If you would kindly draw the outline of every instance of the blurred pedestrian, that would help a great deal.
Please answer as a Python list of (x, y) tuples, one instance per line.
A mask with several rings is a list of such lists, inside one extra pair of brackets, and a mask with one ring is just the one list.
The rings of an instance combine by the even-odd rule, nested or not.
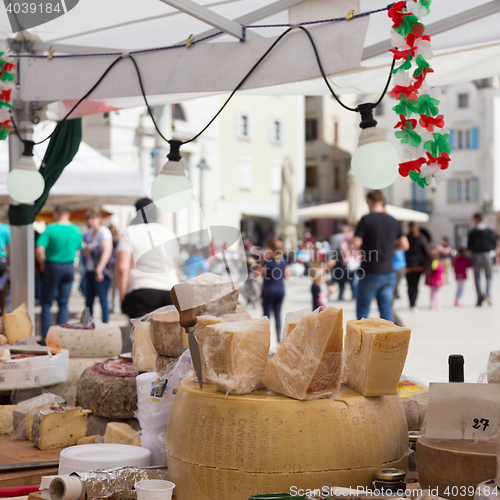
[(430, 287), (431, 292), (430, 297), (430, 309), (441, 309), (441, 294), (440, 290), (444, 283), (444, 269), (439, 259), (439, 251), (435, 247), (430, 250), (431, 260), (431, 267), (430, 271), (426, 271), (426, 282)]
[(6, 312), (10, 312), (10, 268), (8, 246), (10, 242), (11, 234), (10, 226), (4, 223), (0, 223), (0, 314), (5, 314)]
[(408, 239), (403, 235), (400, 222), (388, 215), (385, 210), (385, 200), (383, 194), (380, 190), (372, 190), (367, 193), (366, 199), (370, 213), (362, 217), (358, 223), (353, 241), (354, 250), (362, 249), (362, 259), (361, 266), (364, 276), (360, 277), (357, 294), (357, 319), (368, 318), (372, 300), (376, 298), (381, 318), (392, 321), (392, 301), (395, 283), (395, 274), (392, 268), (392, 264), (394, 251), (402, 249), (408, 250)]
[(290, 277), (290, 272), (287, 260), (283, 257), (283, 245), (281, 241), (276, 239), (268, 239), (265, 244), (265, 251), (258, 273), (263, 276), (262, 302), (264, 315), (270, 319), (274, 313), (277, 335), (278, 344), (281, 339), (281, 309), (285, 294), (284, 280)]
[[(110, 305), (111, 313), (119, 312), (120, 307), (119, 294), (116, 283), (116, 279), (114, 273), (111, 279), (110, 287), (109, 300)], [(119, 231), (117, 227), (112, 223), (109, 227), (112, 237), (113, 245), (112, 258), (111, 256), (112, 262), (116, 262), (116, 249), (120, 240), (121, 236)]]
[(444, 236), (442, 240), (440, 245), (437, 245), (437, 249), (439, 253), (439, 259), (443, 266), (444, 270), (444, 280), (447, 285), (449, 281), (449, 276), (450, 270), (452, 266), (453, 248), (448, 237)]
[[(497, 244), (496, 237), (492, 230), (487, 227), (483, 221), (481, 212), (473, 215), (473, 223), (474, 227), (470, 232), (468, 238), (468, 250), (471, 255), (472, 265), (474, 269), (474, 273), (477, 298), (476, 306), (480, 307), (484, 300), (488, 305), (492, 305), (491, 292), (492, 268), (492, 257), (489, 253), (495, 250)], [(481, 275), (484, 271), (486, 282), (486, 288), (483, 294), (481, 283)]]
[(87, 212), (87, 220), (90, 228), (84, 235), (84, 251), (86, 259), (86, 307), (88, 307), (93, 317), (93, 306), (96, 295), (98, 297), (102, 311), (102, 319), (103, 323), (109, 323), (109, 312), (108, 293), (111, 280), (113, 276), (114, 262), (112, 258), (113, 250), (113, 238), (110, 230), (106, 227), (102, 225), (102, 218), (99, 212), (93, 211)]
[(322, 288), (322, 284), (324, 280), (323, 275), (323, 268), (316, 268), (314, 273), (315, 274), (311, 276), (312, 280), (311, 290), (312, 298), (312, 310), (314, 311), (318, 308), (326, 305), (326, 296)]
[(41, 321), (42, 325), (42, 342), (44, 342), (49, 328), (52, 324), (51, 304), (56, 297), (58, 307), (57, 324), (67, 323), (69, 319), (68, 304), (74, 277), (74, 263), (76, 254), (82, 247), (82, 233), (79, 227), (70, 222), (70, 209), (64, 205), (55, 206), (53, 214), (54, 223), (48, 226), (36, 241), (36, 256), (39, 269), (43, 273), (41, 303), (42, 307)]
[(396, 279), (394, 293), (394, 299), (400, 299), (399, 290), (399, 285), (401, 281), (406, 275), (406, 265), (407, 267), (406, 258), (406, 254), (404, 250), (399, 250), (394, 252), (393, 261), (393, 269), (396, 274)]
[[(150, 198), (140, 198), (135, 205), (137, 213), (122, 237), (117, 247), (117, 258), (115, 268), (116, 280), (121, 302), (121, 310), (131, 318), (139, 318), (161, 307), (173, 304), (171, 298), (170, 291), (173, 286), (179, 282), (177, 271), (179, 263), (179, 245), (175, 233), (171, 230), (157, 222), (157, 209)], [(152, 251), (150, 236), (156, 245), (157, 251)], [(136, 263), (142, 256), (142, 263), (139, 270)], [(147, 217), (144, 221), (143, 213)], [(145, 260), (146, 253), (149, 258)]]
[(460, 307), (462, 306), (462, 296), (465, 282), (467, 278), (467, 269), (472, 266), (470, 259), (466, 257), (464, 248), (459, 248), (453, 264), (457, 285), (456, 298), (455, 302), (455, 306)]
[(424, 270), (430, 270), (430, 256), (428, 246), (429, 243), (427, 239), (421, 232), (417, 224), (410, 221), (409, 228), (409, 232), (407, 236), (409, 247), (406, 252), (405, 256), (407, 265), (406, 270), (406, 276), (408, 288), (408, 297), (411, 310), (417, 308), (418, 289), (420, 278)]

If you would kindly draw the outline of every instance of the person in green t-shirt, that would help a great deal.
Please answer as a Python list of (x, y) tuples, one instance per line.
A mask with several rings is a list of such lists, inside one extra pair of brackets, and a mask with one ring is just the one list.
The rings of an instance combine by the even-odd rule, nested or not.
[(43, 275), (42, 292), (42, 340), (45, 341), (48, 330), (52, 323), (51, 306), (55, 296), (57, 297), (58, 309), (57, 324), (65, 323), (69, 320), (68, 303), (74, 276), (74, 263), (77, 251), (82, 250), (82, 232), (79, 227), (70, 222), (70, 211), (67, 206), (60, 205), (55, 208), (53, 215), (54, 224), (49, 225), (36, 241), (36, 255)]

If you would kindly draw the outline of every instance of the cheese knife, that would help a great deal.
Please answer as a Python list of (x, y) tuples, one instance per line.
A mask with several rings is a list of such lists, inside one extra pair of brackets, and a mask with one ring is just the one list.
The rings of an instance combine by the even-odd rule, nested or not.
[(203, 388), (202, 375), (201, 358), (199, 345), (194, 332), (197, 318), (194, 312), (195, 302), (194, 289), (190, 283), (187, 282), (174, 285), (171, 290), (171, 297), (174, 305), (179, 313), (180, 318), (179, 323), (185, 330), (188, 335), (189, 347), (191, 354), (192, 361), (197, 377), (200, 388)]

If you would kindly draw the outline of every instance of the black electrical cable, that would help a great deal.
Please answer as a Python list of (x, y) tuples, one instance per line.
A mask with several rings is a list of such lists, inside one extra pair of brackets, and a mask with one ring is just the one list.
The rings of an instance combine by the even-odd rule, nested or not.
[[(253, 66), (235, 88), (219, 110), (205, 127), (200, 132), (190, 139), (182, 142), (183, 145), (191, 142), (195, 140), (206, 131), (220, 114), (232, 98), (254, 71), (274, 48), (293, 28), (291, 27), (280, 35)], [(171, 142), (165, 138), (159, 129), (151, 111), (144, 89), (140, 72), (137, 64), (133, 56), (129, 55), (135, 67), (137, 74), (142, 94), (149, 113), (153, 122), (154, 126), (161, 138), (167, 142)]]
[[(353, 108), (346, 105), (340, 100), (331, 86), (325, 73), (322, 65), (316, 45), (310, 33), (306, 28), (302, 26), (298, 26), (298, 28), (305, 32), (309, 39), (313, 48), (318, 65), (323, 78), (326, 84), (332, 95), (341, 106), (350, 111), (357, 112), (358, 108)], [(383, 91), (380, 97), (374, 105), (373, 103), (373, 108), (380, 104), (384, 97), (388, 89), (391, 79), (395, 63), (395, 59), (393, 59), (390, 70), (387, 82)]]
[[(35, 145), (41, 144), (51, 138), (62, 125), (68, 118), (71, 114), (81, 103), (84, 100), (93, 92), (106, 76), (109, 72), (119, 61), (123, 59), (123, 56), (120, 56), (112, 62), (98, 80), (93, 86), (73, 107), (63, 118), (57, 125), (50, 135), (49, 134), (46, 138), (39, 142), (35, 143)], [(15, 122), (13, 116), (11, 116), (11, 120), (16, 134), (21, 142), (25, 141), (21, 137)]]

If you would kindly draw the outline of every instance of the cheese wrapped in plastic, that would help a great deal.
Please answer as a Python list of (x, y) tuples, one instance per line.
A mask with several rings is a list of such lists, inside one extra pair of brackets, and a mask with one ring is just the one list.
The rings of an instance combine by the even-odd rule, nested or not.
[(326, 307), (304, 316), (281, 344), (277, 352), (270, 360), (265, 372), (264, 383), (267, 388), (295, 399), (306, 400), (327, 397), (338, 392), (341, 381), (343, 334), (342, 311), (333, 307)]
[(343, 375), (343, 382), (353, 389), (365, 396), (373, 396), (394, 395), (398, 394), (398, 385), (404, 366), (409, 346), (411, 330), (407, 328), (397, 326), (391, 322), (380, 318), (369, 318), (371, 319), (352, 320), (347, 322), (345, 341), (345, 363)]
[(487, 383), (500, 383), (500, 351), (491, 351), (489, 357), (487, 368)]
[(303, 309), (298, 311), (292, 312), (288, 312), (285, 317), (285, 320), (283, 328), (281, 341), (284, 341), (290, 333), (297, 325), (300, 320), (301, 319), (312, 312), (310, 309)]
[(150, 335), (150, 323), (146, 322), (133, 322), (133, 328), (132, 341), (133, 339), (132, 354), (133, 364), (135, 369), (140, 372), (149, 371), (154, 371), (155, 362), (157, 353), (152, 343)]
[(198, 317), (197, 323), (195, 327), (195, 335), (199, 345), (201, 362), (203, 382), (210, 382), (207, 372), (207, 368), (205, 358), (203, 347), (205, 342), (207, 327), (211, 325), (215, 325), (223, 322), (223, 318), (207, 315)]
[(203, 352), (206, 364), (208, 380), (213, 381), (218, 391), (234, 394), (246, 394), (262, 387), (262, 381), (268, 360), (268, 354), (270, 346), (270, 324), (267, 316), (259, 319), (231, 322), (224, 322), (207, 326), (203, 348)]

